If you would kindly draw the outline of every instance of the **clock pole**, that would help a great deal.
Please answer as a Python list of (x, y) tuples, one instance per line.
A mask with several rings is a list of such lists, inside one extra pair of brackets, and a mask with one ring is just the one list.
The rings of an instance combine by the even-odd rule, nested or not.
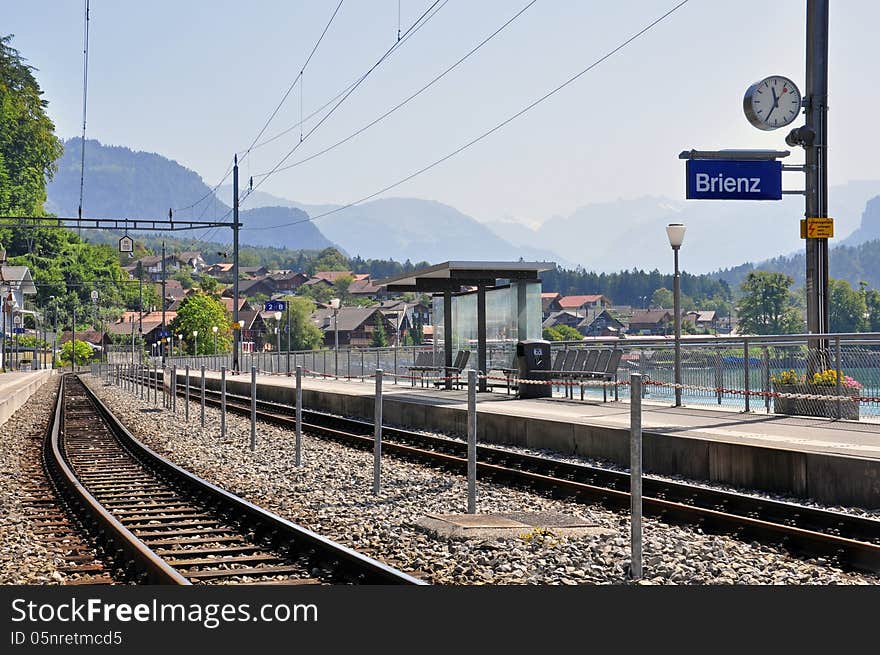
[[(829, 0), (807, 0), (806, 47), (806, 123), (816, 136), (804, 144), (806, 172), (805, 218), (828, 217), (827, 151), (828, 69)], [(806, 271), (807, 325), (809, 333), (826, 333), (830, 332), (828, 287), (829, 281), (828, 260), (828, 239), (807, 239), (806, 240)], [(825, 368), (824, 363), (827, 340), (815, 340), (813, 347), (819, 349), (820, 355), (817, 361), (812, 361), (813, 366)]]

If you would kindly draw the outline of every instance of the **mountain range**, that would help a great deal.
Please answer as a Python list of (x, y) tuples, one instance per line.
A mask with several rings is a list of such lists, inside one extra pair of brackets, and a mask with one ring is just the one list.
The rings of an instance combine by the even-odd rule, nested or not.
[[(349, 255), (367, 258), (438, 262), (450, 259), (514, 260), (518, 259), (554, 261), (565, 267), (599, 271), (670, 269), (672, 259), (664, 228), (669, 222), (683, 222), (688, 228), (681, 254), (682, 267), (689, 272), (715, 272), (721, 277), (756, 266), (772, 267), (770, 260), (788, 252), (793, 257), (803, 249), (797, 222), (803, 214), (803, 197), (791, 195), (778, 202), (747, 202), (687, 201), (648, 196), (582, 206), (566, 216), (552, 216), (535, 228), (513, 221), (481, 221), (441, 202), (414, 198), (382, 198), (351, 207), (304, 204), (257, 190), (247, 195), (241, 213), (243, 244), (318, 250), (333, 245)], [(160, 155), (87, 140), (84, 215), (92, 217), (165, 217), (169, 207), (182, 207), (174, 213), (179, 220), (228, 217), (231, 187), (221, 186), (215, 196), (197, 173)], [(880, 237), (880, 181), (867, 180), (830, 187), (830, 214), (835, 217), (836, 244), (854, 246)], [(76, 216), (79, 194), (79, 139), (68, 140), (54, 180), (49, 184), (47, 209), (63, 216)], [(228, 239), (220, 233), (213, 238)]]

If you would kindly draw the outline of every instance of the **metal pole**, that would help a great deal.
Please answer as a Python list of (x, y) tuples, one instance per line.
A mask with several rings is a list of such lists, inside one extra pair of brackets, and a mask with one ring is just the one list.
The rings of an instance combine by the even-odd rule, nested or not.
[(765, 410), (769, 415), (770, 412), (770, 398), (769, 394), (770, 386), (770, 362), (768, 348), (764, 347), (762, 352), (763, 362), (763, 390), (765, 394), (764, 398)]
[(630, 488), (631, 502), (631, 560), (630, 575), (633, 580), (640, 580), (643, 574), (642, 567), (642, 423), (641, 402), (642, 374), (634, 373), (630, 376), (631, 386), (630, 468), (631, 472)]
[(334, 345), (335, 367), (335, 377), (338, 378), (338, 309), (334, 309)]
[(836, 418), (838, 419), (842, 418), (842, 402), (840, 398), (843, 394), (842, 383), (841, 356), (841, 341), (839, 336), (835, 336), (835, 358), (836, 380), (836, 394), (838, 398), (836, 402)]
[(295, 467), (301, 466), (302, 419), (302, 367), (297, 365), (296, 370), (295, 414)]
[(189, 420), (190, 398), (190, 366), (187, 364), (185, 367), (185, 421), (188, 422)]
[(205, 427), (205, 367), (203, 364), (200, 368), (201, 379), (200, 383), (201, 403), (201, 417), (200, 421), (201, 427)]
[[(233, 320), (234, 324), (239, 324), (239, 230), (240, 226), (239, 219), (239, 186), (237, 156), (235, 154), (233, 172)], [(239, 349), (241, 334), (240, 329), (233, 329), (233, 347), (232, 364), (233, 376), (239, 372)]]
[[(165, 260), (166, 254), (165, 247), (165, 243), (163, 240), (162, 245), (161, 278), (162, 277), (161, 291), (162, 295), (160, 302), (162, 315), (161, 328), (160, 334), (164, 334), (167, 330), (165, 308), (166, 284), (166, 269)], [(159, 347), (163, 366), (163, 374), (164, 376), (165, 353), (164, 345)]]
[(287, 336), (286, 340), (287, 344), (286, 359), (286, 370), (287, 376), (291, 376), (291, 334), (290, 330), (291, 326), (290, 321), (290, 301), (288, 300), (286, 305), (287, 321)]
[(256, 441), (256, 395), (257, 385), (256, 380), (257, 370), (255, 366), (251, 366), (251, 424), (250, 447), (251, 451), (255, 451)]
[(223, 365), (220, 370), (221, 374), (221, 384), (220, 388), (221, 396), (221, 408), (220, 412), (221, 428), (221, 438), (225, 439), (226, 435), (226, 377), (227, 367)]
[[(681, 385), (681, 352), (680, 348), (681, 334), (680, 288), (679, 255), (679, 247), (673, 247), (674, 253), (674, 302), (675, 350), (674, 373), (674, 380), (676, 385)], [(675, 386), (675, 407), (681, 406), (681, 387)]]
[(72, 372), (75, 372), (76, 346), (76, 309), (75, 304), (72, 310), (72, 337), (71, 360)]
[(476, 514), (476, 442), (477, 424), (476, 403), (477, 381), (477, 371), (472, 369), (468, 371), (467, 434), (468, 443), (467, 448), (468, 457), (467, 466), (467, 514)]
[(745, 390), (744, 399), (745, 406), (744, 410), (746, 413), (750, 412), (750, 362), (749, 343), (747, 338), (744, 338), (744, 392)]
[(172, 404), (172, 409), (173, 413), (176, 413), (177, 385), (177, 364), (172, 365), (171, 381), (170, 396), (170, 400)]
[[(806, 41), (806, 87), (805, 91), (806, 123), (813, 131), (815, 136), (812, 142), (805, 145), (805, 218), (827, 217), (827, 153), (828, 145), (827, 122), (828, 100), (828, 46), (829, 0), (807, 0)], [(807, 326), (810, 333), (829, 333), (828, 276), (828, 239), (808, 239), (806, 241), (806, 270)], [(811, 347), (817, 351), (814, 366), (825, 369), (824, 360), (827, 356), (827, 340), (813, 340)], [(808, 374), (815, 372), (808, 369)]]
[(382, 369), (375, 370), (375, 394), (374, 417), (374, 454), (373, 477), (373, 487), (372, 491), (373, 495), (378, 495), (380, 488), (381, 464), (382, 436), (382, 381), (383, 373)]
[(158, 406), (158, 369), (157, 362), (154, 358), (153, 364), (154, 390), (153, 398), (154, 408)]

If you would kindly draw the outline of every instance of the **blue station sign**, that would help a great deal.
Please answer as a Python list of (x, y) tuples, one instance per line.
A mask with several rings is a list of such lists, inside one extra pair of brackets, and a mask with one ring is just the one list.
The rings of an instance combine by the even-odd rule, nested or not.
[(782, 163), (774, 160), (734, 160), (712, 159), (688, 159), (686, 163), (686, 199), (749, 200), (780, 200), (782, 196)]
[(278, 311), (283, 312), (286, 310), (286, 301), (276, 300), (270, 300), (265, 302), (264, 307), (264, 311), (269, 312), (274, 312)]

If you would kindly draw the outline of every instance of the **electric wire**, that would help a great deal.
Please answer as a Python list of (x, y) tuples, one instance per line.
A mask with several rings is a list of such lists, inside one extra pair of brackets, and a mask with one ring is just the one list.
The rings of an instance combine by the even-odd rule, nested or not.
[(265, 182), (308, 138), (313, 133), (331, 116), (374, 70), (378, 67), (412, 35), (416, 33), (420, 27), (426, 23), (447, 4), (449, 0), (435, 0), (403, 34), (400, 41), (395, 42), (357, 81), (345, 95), (315, 124), (295, 146), (288, 151), (271, 170), (263, 174), (261, 179), (251, 190), (255, 190)]
[(276, 225), (246, 228), (253, 231), (289, 227), (302, 223), (319, 219), (339, 212), (372, 199), (430, 170), (483, 140), (504, 127), (571, 84), (587, 73), (592, 70), (653, 28), (690, 1), (682, 0), (656, 19), (582, 70), (506, 119), (444, 156), (387, 186), (354, 201), (308, 218)]
[(298, 74), (290, 85), (280, 101), (256, 136), (240, 158), (240, 161), (244, 161), (254, 146), (263, 134), (282, 106), (295, 86), (297, 82), (301, 80), (308, 65), (314, 55), (340, 9), (344, 0), (340, 0), (321, 34), (300, 70)]
[[(377, 124), (409, 103), (447, 75), (473, 55), (516, 20), (538, 1), (532, 0), (487, 37), (454, 63), (415, 92), (387, 111), (351, 134), (329, 146), (309, 156), (285, 166), (280, 167), (274, 172), (280, 172), (294, 168), (325, 154), (333, 150), (356, 137)], [(260, 177), (259, 173), (256, 177)]]
[[(82, 218), (82, 212), (84, 192), (84, 170), (85, 152), (87, 105), (88, 73), (89, 31), (89, 0), (84, 0), (84, 46), (83, 51), (84, 55), (83, 72), (83, 96), (82, 119), (81, 158), (81, 170), (78, 211), (78, 218)], [(78, 223), (78, 229), (81, 236), (81, 228)]]

